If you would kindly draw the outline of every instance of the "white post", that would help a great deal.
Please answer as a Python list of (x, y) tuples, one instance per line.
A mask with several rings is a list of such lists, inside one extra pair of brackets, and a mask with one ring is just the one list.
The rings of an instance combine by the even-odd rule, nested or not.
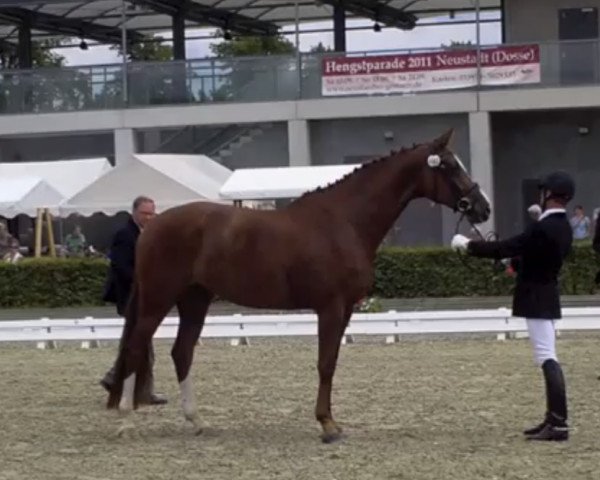
[(490, 199), (492, 212), (488, 221), (480, 226), (480, 230), (484, 235), (491, 231), (495, 230), (494, 180), (493, 175), (493, 157), (490, 118), (489, 112), (473, 112), (469, 114), (469, 132), (470, 154), (471, 175)]
[(310, 138), (309, 125), (307, 120), (290, 120), (288, 123), (288, 142), (289, 166), (310, 166), (311, 164)]
[(132, 155), (137, 152), (135, 138), (135, 133), (133, 129), (122, 128), (114, 130), (115, 165), (121, 165), (132, 160)]

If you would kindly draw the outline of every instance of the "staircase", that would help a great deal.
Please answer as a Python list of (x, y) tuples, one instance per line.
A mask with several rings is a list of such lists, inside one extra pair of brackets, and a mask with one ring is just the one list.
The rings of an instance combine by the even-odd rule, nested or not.
[(208, 140), (200, 143), (193, 146), (193, 152), (202, 153), (227, 166), (228, 160), (236, 151), (260, 137), (267, 130), (273, 126), (269, 123), (254, 125), (231, 125), (222, 129), (215, 135)]
[(216, 128), (206, 136), (206, 129), (194, 126), (187, 126), (175, 132), (164, 141), (151, 153), (198, 153), (203, 154), (228, 167), (228, 159), (239, 149), (255, 140), (274, 125), (270, 123), (252, 124), (253, 125), (235, 124)]

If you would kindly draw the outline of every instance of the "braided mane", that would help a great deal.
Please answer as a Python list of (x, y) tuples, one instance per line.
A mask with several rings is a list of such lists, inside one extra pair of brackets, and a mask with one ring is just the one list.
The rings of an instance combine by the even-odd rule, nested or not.
[(294, 200), (297, 201), (314, 194), (326, 192), (352, 177), (363, 174), (371, 170), (375, 166), (380, 164), (399, 154), (411, 152), (424, 144), (414, 144), (410, 147), (401, 147), (400, 150), (391, 150), (389, 154), (383, 156), (377, 157), (370, 161), (364, 163), (360, 166), (345, 175), (334, 182), (328, 184), (306, 192)]

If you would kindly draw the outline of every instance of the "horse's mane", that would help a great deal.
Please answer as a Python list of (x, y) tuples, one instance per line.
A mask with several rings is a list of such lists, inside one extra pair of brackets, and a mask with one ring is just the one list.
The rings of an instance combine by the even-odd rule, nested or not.
[(323, 193), (328, 191), (351, 178), (370, 172), (374, 167), (394, 157), (399, 154), (405, 154), (413, 151), (425, 144), (413, 143), (412, 147), (406, 147), (402, 146), (399, 150), (392, 150), (386, 155), (381, 156), (364, 163), (352, 171), (335, 181), (306, 192), (295, 199), (293, 203), (302, 199), (313, 196), (314, 194)]

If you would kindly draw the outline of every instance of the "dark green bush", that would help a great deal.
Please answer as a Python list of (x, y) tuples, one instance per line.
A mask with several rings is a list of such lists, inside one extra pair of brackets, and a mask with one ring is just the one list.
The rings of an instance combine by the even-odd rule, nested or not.
[(76, 306), (103, 305), (102, 297), (108, 264), (103, 260), (47, 259), (25, 259), (15, 265), (0, 262), (0, 307), (53, 307)]
[[(511, 294), (514, 281), (501, 270), (494, 269), (492, 261), (466, 257), (460, 258), (456, 253), (444, 248), (409, 249), (405, 248), (386, 248), (379, 251), (376, 260), (376, 272), (372, 295), (388, 298), (474, 296), (502, 296)], [(53, 307), (101, 305), (108, 264), (105, 260), (43, 259), (37, 260), (27, 259), (16, 265), (0, 263), (0, 307)], [(576, 244), (563, 269), (561, 277), (562, 293), (572, 295), (594, 293), (594, 276), (599, 267), (597, 259), (589, 243)]]

